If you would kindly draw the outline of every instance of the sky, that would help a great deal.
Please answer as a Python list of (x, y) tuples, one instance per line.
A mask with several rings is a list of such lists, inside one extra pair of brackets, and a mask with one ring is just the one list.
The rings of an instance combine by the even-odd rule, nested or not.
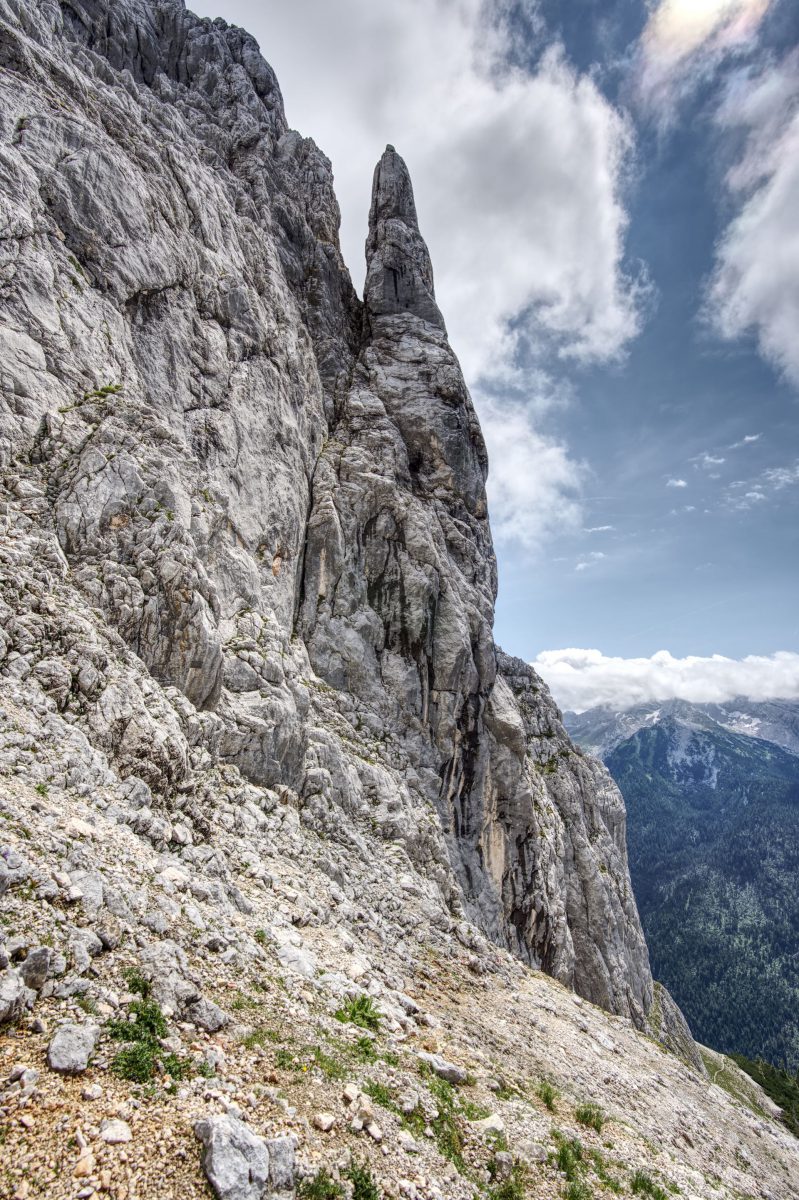
[(580, 698), (576, 677), (586, 678), (586, 696), (611, 698), (621, 662), (634, 663), (657, 699), (666, 658), (676, 663), (669, 685), (687, 690), (745, 689), (749, 693), (799, 696), (799, 6), (791, 0), (320, 0), (188, 0), (194, 11), (242, 25), (255, 35), (281, 83), (288, 120), (331, 158), (342, 215), (342, 248), (356, 287), (361, 288), (372, 169), (387, 142), (396, 145), (411, 170), (421, 228), (432, 253), (437, 297), (480, 416), (489, 451), (489, 504), (499, 566), (496, 636), (506, 650), (536, 663), (560, 700)]

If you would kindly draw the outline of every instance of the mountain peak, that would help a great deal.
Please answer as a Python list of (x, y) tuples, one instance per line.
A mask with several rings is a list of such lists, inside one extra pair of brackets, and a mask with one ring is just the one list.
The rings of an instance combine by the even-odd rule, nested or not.
[(412, 184), (406, 162), (389, 143), (375, 168), (369, 217), (369, 232), (366, 245), (367, 271), (365, 301), (370, 317), (393, 316), (408, 313), (444, 330), (444, 321), (435, 299), (432, 265), (427, 247), (420, 233)]

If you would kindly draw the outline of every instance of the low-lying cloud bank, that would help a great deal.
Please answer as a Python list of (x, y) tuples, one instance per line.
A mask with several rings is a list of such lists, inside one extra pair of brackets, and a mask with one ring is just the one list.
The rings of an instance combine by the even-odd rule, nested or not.
[(676, 658), (667, 651), (659, 651), (650, 658), (609, 657), (594, 649), (568, 649), (541, 652), (533, 664), (550, 687), (556, 700), (563, 709), (582, 711), (601, 704), (620, 710), (636, 704), (659, 700), (678, 699), (700, 703), (724, 703), (744, 695), (754, 701), (773, 699), (799, 699), (799, 653), (780, 651), (768, 656), (750, 656), (737, 660), (721, 656)]

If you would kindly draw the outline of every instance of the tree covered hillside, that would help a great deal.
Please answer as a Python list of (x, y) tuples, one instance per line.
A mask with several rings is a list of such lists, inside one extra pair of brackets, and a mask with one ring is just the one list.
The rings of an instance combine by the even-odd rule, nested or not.
[(650, 950), (653, 974), (669, 988), (688, 1018), (696, 1038), (718, 1049), (764, 1059), (796, 1071), (799, 1061), (799, 759), (771, 743), (704, 725), (669, 719), (637, 732), (607, 755), (606, 762), (623, 793), (628, 809), (628, 843), (633, 883)]

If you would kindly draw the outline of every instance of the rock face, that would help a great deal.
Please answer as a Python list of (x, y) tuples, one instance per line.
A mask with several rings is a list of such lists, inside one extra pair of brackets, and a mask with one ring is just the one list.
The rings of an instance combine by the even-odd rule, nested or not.
[(643, 1028), (652, 1001), (652, 979), (626, 866), (624, 804), (604, 768), (571, 745), (545, 686), (528, 666), (499, 652), (491, 636), (496, 576), (484, 487), (488, 464), (479, 424), (443, 325), (405, 163), (390, 146), (376, 168), (369, 224), (365, 300), (358, 301), (341, 258), (331, 165), (315, 145), (288, 128), (275, 75), (242, 29), (193, 17), (178, 0), (87, 0), (69, 5), (0, 0), (0, 271), (0, 456), (3, 538), (0, 554), (0, 671), (3, 677), (1, 767), (39, 784), (85, 794), (110, 789), (118, 817), (155, 846), (181, 853), (189, 866), (213, 855), (214, 800), (223, 785), (255, 813), (276, 794), (298, 811), (301, 827), (364, 855), (368, 843), (403, 855), (426, 891), (431, 925), (471, 921), (497, 943)]

